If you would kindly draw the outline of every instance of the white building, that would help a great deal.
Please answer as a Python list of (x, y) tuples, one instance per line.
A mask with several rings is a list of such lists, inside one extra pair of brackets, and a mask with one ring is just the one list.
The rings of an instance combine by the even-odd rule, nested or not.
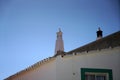
[(117, 32), (110, 35), (106, 37), (102, 37), (102, 31), (99, 29), (97, 32), (97, 40), (88, 44), (73, 50), (68, 52), (64, 52), (64, 46), (62, 38), (62, 33), (60, 29), (58, 33), (57, 34), (57, 38), (56, 42), (55, 55), (52, 57), (50, 57), (38, 62), (31, 66), (9, 77), (4, 80), (120, 80), (120, 75), (119, 77), (120, 71), (120, 31)]

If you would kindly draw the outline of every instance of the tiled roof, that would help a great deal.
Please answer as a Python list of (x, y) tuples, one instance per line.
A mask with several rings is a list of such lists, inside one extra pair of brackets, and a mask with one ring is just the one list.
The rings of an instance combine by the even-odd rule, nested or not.
[(80, 52), (78, 53), (82, 52), (87, 51), (87, 52), (92, 50), (96, 50), (99, 49), (97, 50), (105, 49), (111, 47), (111, 48), (115, 47), (120, 46), (120, 31), (119, 31), (115, 33), (114, 33), (103, 38), (92, 42), (88, 44), (73, 50), (66, 53), (66, 54), (70, 54)]

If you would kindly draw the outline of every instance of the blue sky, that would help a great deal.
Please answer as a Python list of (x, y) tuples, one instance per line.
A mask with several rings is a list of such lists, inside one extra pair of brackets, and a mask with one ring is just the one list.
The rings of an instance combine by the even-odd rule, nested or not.
[(103, 35), (106, 36), (110, 34), (120, 30), (120, 7), (119, 0), (0, 0), (0, 55), (1, 53), (0, 60), (0, 80), (1, 80), (15, 73), (20, 71), (33, 64), (43, 59), (54, 55), (55, 44), (56, 38), (56, 33), (60, 27), (63, 32), (63, 37), (65, 50), (66, 52), (74, 49), (96, 40), (96, 31), (99, 26), (103, 31)]

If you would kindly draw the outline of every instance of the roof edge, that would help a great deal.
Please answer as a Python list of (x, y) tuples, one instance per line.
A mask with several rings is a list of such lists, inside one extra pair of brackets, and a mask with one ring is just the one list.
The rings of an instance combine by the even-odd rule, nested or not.
[(10, 80), (16, 77), (17, 76), (18, 76), (26, 72), (33, 70), (37, 68), (43, 64), (50, 61), (55, 59), (55, 57), (49, 57), (47, 58), (42, 60), (24, 69), (6, 78), (3, 80)]

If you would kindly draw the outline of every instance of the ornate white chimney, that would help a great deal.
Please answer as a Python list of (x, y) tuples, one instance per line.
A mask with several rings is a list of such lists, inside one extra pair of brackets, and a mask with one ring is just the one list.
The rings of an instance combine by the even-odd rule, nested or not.
[(57, 38), (55, 48), (55, 54), (56, 56), (58, 52), (64, 52), (64, 43), (62, 37), (62, 32), (60, 28), (59, 27), (59, 32), (57, 32)]

